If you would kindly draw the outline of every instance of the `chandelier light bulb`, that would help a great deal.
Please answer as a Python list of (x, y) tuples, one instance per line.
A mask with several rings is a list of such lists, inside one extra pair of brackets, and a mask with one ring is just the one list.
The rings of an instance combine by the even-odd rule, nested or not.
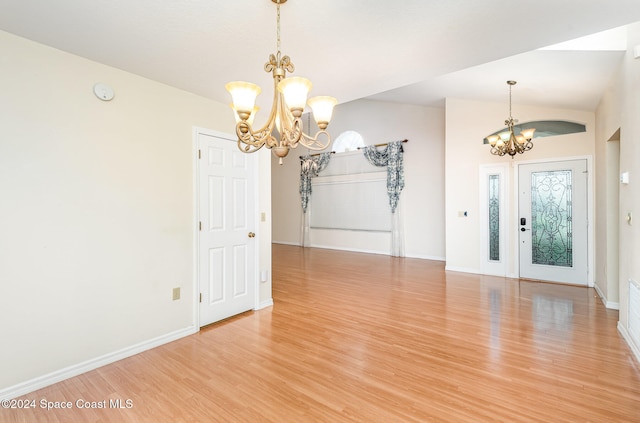
[(535, 128), (528, 128), (530, 129), (526, 129), (521, 132), (522, 136), (527, 140), (529, 140), (533, 139), (533, 135), (535, 131)]
[[(252, 126), (256, 115), (259, 108), (258, 106), (254, 106), (254, 107), (249, 116), (247, 119), (247, 123)], [(235, 109), (233, 103), (228, 106), (233, 110), (236, 123), (242, 121), (239, 114)]]
[(326, 96), (317, 96), (309, 99), (308, 104), (311, 108), (313, 113), (314, 118), (320, 129), (325, 130), (331, 120), (334, 107), (337, 103), (337, 101), (334, 97)]
[(290, 77), (282, 80), (278, 85), (278, 91), (282, 93), (288, 108), (295, 117), (300, 117), (307, 101), (308, 92), (312, 89), (312, 84), (310, 80), (300, 77)]
[[(257, 85), (252, 83), (241, 81), (236, 81), (225, 84), (225, 87), (232, 97), (233, 104), (232, 108), (235, 110), (242, 120), (247, 120), (250, 114), (254, 111), (256, 98), (261, 92), (261, 88)], [(246, 118), (242, 116), (246, 114)]]

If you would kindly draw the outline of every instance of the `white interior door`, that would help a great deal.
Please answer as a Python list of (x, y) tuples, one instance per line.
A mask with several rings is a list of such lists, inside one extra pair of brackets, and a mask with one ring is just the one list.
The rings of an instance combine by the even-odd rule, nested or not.
[(231, 140), (199, 131), (197, 135), (200, 154), (198, 162), (198, 207), (200, 223), (199, 246), (200, 327), (255, 308), (257, 283), (256, 260), (256, 235), (255, 174), (257, 163), (257, 155), (242, 153), (238, 148), (235, 140)]
[(519, 233), (520, 277), (531, 279), (587, 285), (588, 281), (588, 252), (587, 243), (588, 237), (587, 208), (587, 159), (523, 165), (519, 166)]

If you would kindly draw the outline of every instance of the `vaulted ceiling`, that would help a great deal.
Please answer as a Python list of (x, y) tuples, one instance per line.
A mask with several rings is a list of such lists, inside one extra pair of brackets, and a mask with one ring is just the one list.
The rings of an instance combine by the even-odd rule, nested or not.
[[(624, 46), (624, 28), (607, 32), (604, 44), (596, 45), (603, 37), (594, 37), (578, 51), (572, 46), (543, 50), (537, 49), (640, 21), (640, 0), (535, 0), (514, 2), (509, 0), (397, 0), (288, 0), (281, 8), (281, 45), (283, 54), (289, 55), (296, 67), (295, 75), (308, 77), (315, 84), (311, 95), (333, 95), (341, 102), (364, 98), (441, 107), (446, 96), (492, 101), (506, 101), (508, 89), (504, 81), (515, 78), (514, 102), (587, 110), (594, 110), (607, 83), (618, 66)], [(263, 86), (262, 104), (269, 109), (272, 79), (262, 68), (269, 55), (276, 51), (276, 5), (270, 0), (0, 0), (0, 29), (71, 53), (225, 103), (231, 101), (223, 85), (231, 80), (247, 80)]]

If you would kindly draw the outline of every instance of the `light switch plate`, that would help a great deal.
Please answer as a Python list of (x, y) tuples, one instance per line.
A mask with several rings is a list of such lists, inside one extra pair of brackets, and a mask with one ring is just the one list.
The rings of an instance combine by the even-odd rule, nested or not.
[(629, 172), (622, 172), (620, 176), (620, 182), (623, 184), (629, 184)]

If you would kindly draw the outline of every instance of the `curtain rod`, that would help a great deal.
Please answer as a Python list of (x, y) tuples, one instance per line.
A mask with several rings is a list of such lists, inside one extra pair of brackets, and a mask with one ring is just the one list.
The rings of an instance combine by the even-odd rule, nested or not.
[[(323, 153), (318, 153), (309, 155), (308, 156), (311, 157), (319, 156)], [(305, 158), (303, 157), (307, 157), (307, 156), (299, 156), (300, 160), (302, 160)], [(337, 152), (333, 151), (328, 152), (331, 154), (335, 154)]]
[[(386, 146), (390, 143), (378, 143), (380, 144), (375, 144), (374, 147), (377, 147)], [(408, 141), (408, 139), (405, 139), (400, 142), (404, 143), (407, 143)], [(359, 147), (356, 149), (362, 149), (366, 147), (364, 147)]]
[[(378, 143), (380, 144), (375, 144), (374, 147), (377, 147), (386, 146), (390, 143)], [(313, 157), (318, 156), (322, 153), (318, 153), (314, 154), (308, 155), (309, 157)], [(400, 142), (404, 143), (407, 143), (409, 139), (405, 139)], [(300, 160), (307, 156), (300, 156), (299, 156)], [(334, 154), (336, 153), (335, 151), (331, 151), (330, 154)], [(365, 147), (358, 147), (357, 149), (359, 150)]]

